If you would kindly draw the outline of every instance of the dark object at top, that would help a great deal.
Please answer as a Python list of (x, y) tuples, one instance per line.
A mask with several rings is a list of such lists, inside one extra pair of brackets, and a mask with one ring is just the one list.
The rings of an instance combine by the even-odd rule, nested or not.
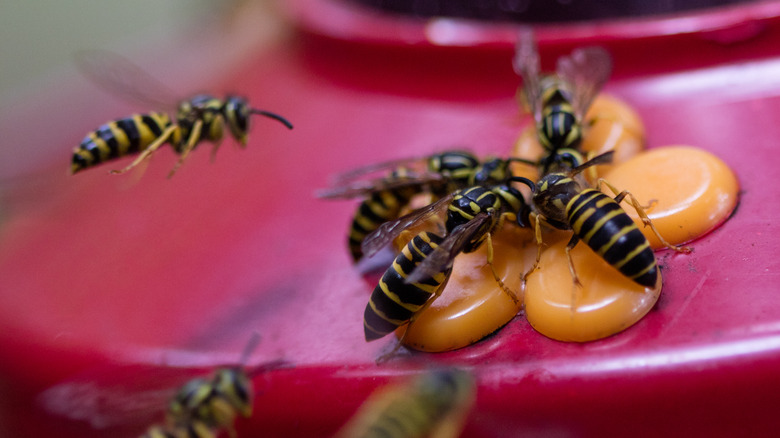
[(754, 1), (736, 0), (671, 0), (661, 1), (631, 0), (601, 0), (595, 1), (569, 0), (395, 0), (350, 0), (376, 9), (415, 17), (426, 18), (441, 16), (493, 21), (526, 22), (538, 23), (582, 21), (667, 14), (742, 3), (750, 3)]

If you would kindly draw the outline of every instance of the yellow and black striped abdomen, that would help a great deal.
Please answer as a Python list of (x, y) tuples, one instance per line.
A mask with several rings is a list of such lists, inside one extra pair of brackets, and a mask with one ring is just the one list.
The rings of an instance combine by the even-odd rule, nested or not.
[(542, 146), (549, 151), (556, 151), (562, 148), (576, 148), (581, 140), (581, 129), (573, 108), (570, 104), (566, 102), (556, 104), (544, 107), (538, 138)]
[(451, 267), (432, 277), (416, 283), (409, 284), (404, 281), (414, 268), (436, 249), (443, 240), (440, 236), (427, 232), (421, 232), (408, 243), (383, 275), (373, 292), (364, 312), (364, 328), (366, 341), (370, 341), (378, 339), (390, 333), (400, 326), (410, 321), (413, 315), (424, 306), (427, 301), (436, 293), (450, 273)]
[(216, 438), (218, 432), (199, 421), (193, 420), (192, 421), (165, 426), (157, 425), (153, 426), (146, 431), (140, 438)]
[[(144, 150), (160, 136), (172, 123), (167, 114), (153, 112), (146, 114), (136, 114), (126, 118), (109, 122), (88, 134), (74, 150), (73, 154), (71, 172), (75, 173), (104, 162), (131, 154), (137, 153)], [(167, 140), (175, 144), (180, 141), (180, 136), (175, 133)]]
[(382, 190), (373, 193), (360, 204), (351, 224), (348, 236), (348, 246), (354, 261), (358, 261), (363, 255), (361, 245), (366, 236), (376, 230), (383, 223), (397, 219), (400, 215), (403, 208), (408, 204), (410, 200), (419, 190), (411, 187), (401, 188), (402, 189)]
[(647, 239), (617, 202), (598, 190), (586, 189), (572, 199), (566, 206), (566, 213), (573, 232), (606, 261), (627, 277), (641, 285), (652, 288), (656, 286), (658, 273), (656, 259)]

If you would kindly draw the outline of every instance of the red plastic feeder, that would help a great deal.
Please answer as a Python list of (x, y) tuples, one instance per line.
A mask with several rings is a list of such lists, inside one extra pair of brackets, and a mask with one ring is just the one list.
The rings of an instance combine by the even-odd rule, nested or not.
[[(478, 381), (477, 400), (463, 434), (469, 437), (584, 435), (738, 434), (767, 435), (775, 430), (780, 393), (780, 317), (778, 242), (777, 140), (780, 136), (780, 2), (760, 2), (681, 15), (541, 26), (537, 34), (544, 63), (585, 44), (603, 44), (614, 56), (615, 72), (605, 90), (628, 101), (645, 121), (649, 147), (687, 143), (714, 152), (736, 171), (743, 191), (739, 210), (721, 227), (693, 243), (694, 253), (685, 257), (658, 252), (666, 285), (655, 309), (632, 328), (601, 341), (582, 344), (555, 342), (533, 331), (521, 313), (499, 332), (467, 348), (445, 354), (410, 354), (378, 366), (374, 360), (396, 342), (389, 338), (369, 344), (363, 340), (362, 313), (372, 287), (350, 263), (344, 236), (357, 203), (316, 200), (312, 191), (327, 186), (331, 174), (369, 163), (463, 146), (482, 154), (507, 154), (525, 122), (513, 97), (519, 81), (510, 67), (516, 29), (512, 25), (443, 18), (414, 20), (333, 0), (297, 0), (288, 7), (299, 31), (224, 78), (222, 85), (293, 121), (293, 132), (267, 120), (255, 119), (246, 151), (222, 147), (214, 164), (204, 150), (196, 150), (170, 181), (164, 178), (176, 160), (169, 148), (156, 154), (142, 178), (106, 176), (111, 163), (73, 177), (64, 175), (77, 135), (50, 145), (49, 156), (61, 156), (61, 167), (5, 190), (0, 227), (0, 369), (4, 398), (0, 431), (9, 436), (134, 436), (162, 417), (143, 414), (142, 404), (195, 375), (235, 361), (254, 331), (263, 337), (247, 366), (282, 360), (288, 365), (254, 376), (257, 396), (253, 418), (237, 422), (239, 436), (331, 436), (375, 387), (438, 363), (472, 369)], [(63, 113), (84, 134), (119, 113), (97, 120)]]

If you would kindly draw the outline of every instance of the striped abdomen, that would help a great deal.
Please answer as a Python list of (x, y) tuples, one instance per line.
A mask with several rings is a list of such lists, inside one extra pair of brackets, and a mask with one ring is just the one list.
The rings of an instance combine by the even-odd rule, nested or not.
[(370, 341), (378, 339), (390, 333), (400, 326), (410, 321), (413, 315), (424, 306), (427, 301), (436, 293), (450, 273), (451, 267), (432, 277), (416, 283), (406, 284), (405, 279), (415, 268), (420, 263), (438, 247), (444, 238), (428, 232), (421, 232), (408, 243), (383, 275), (373, 292), (364, 312), (364, 328), (366, 341)]
[(363, 255), (361, 245), (366, 236), (377, 229), (383, 223), (397, 219), (400, 215), (402, 210), (409, 202), (412, 197), (420, 191), (415, 187), (405, 187), (398, 189), (379, 190), (373, 193), (360, 204), (350, 227), (348, 235), (348, 246), (354, 261), (358, 261)]
[(655, 256), (646, 238), (617, 202), (598, 190), (586, 189), (572, 199), (566, 206), (566, 213), (573, 232), (606, 261), (626, 276), (642, 286), (653, 288), (656, 286), (658, 272)]
[(218, 433), (217, 431), (209, 427), (203, 423), (196, 420), (166, 426), (156, 425), (151, 427), (139, 438), (216, 438)]
[[(88, 168), (107, 161), (142, 151), (155, 141), (172, 123), (167, 114), (153, 112), (146, 114), (136, 114), (129, 117), (104, 124), (94, 131), (88, 134), (74, 150), (73, 154), (71, 172), (75, 173)], [(174, 132), (167, 141), (176, 145), (180, 140), (179, 132)]]
[(543, 110), (542, 119), (538, 137), (543, 147), (549, 151), (556, 151), (562, 148), (576, 148), (581, 140), (581, 131), (579, 122), (576, 117), (572, 106), (568, 103), (564, 102), (547, 106)]

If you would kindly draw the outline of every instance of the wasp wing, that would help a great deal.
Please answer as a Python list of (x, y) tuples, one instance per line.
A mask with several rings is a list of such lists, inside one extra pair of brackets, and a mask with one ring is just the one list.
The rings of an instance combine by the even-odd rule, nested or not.
[(445, 209), (452, 199), (452, 193), (424, 207), (422, 207), (394, 221), (386, 222), (381, 225), (364, 239), (361, 246), (365, 257), (370, 257), (400, 235), (402, 231), (426, 220), (432, 216), (439, 213)]
[(415, 283), (425, 279), (430, 278), (446, 270), (451, 266), (454, 259), (481, 229), (485, 222), (491, 219), (490, 213), (482, 212), (475, 216), (472, 220), (455, 228), (434, 251), (423, 260), (405, 279), (406, 283)]
[(96, 429), (103, 430), (126, 427), (130, 425), (145, 425), (161, 419), (178, 386), (182, 385), (188, 378), (196, 375), (183, 370), (151, 369), (147, 367), (129, 365), (109, 367), (111, 369), (93, 369), (57, 384), (43, 391), (37, 398), (37, 402), (49, 413), (73, 420), (86, 422)]
[(611, 57), (605, 49), (600, 47), (587, 47), (574, 50), (569, 56), (565, 56), (558, 59), (556, 73), (571, 88), (571, 102), (577, 116), (581, 120), (596, 97), (610, 76), (612, 68), (612, 62)]
[(432, 173), (421, 175), (415, 175), (411, 174), (404, 176), (381, 178), (365, 181), (357, 181), (340, 186), (316, 191), (315, 194), (318, 198), (332, 199), (337, 198), (351, 198), (369, 195), (378, 191), (399, 189), (409, 187), (419, 186), (421, 188), (429, 184), (440, 182), (444, 179), (441, 175)]
[(421, 166), (425, 166), (429, 157), (409, 157), (374, 163), (353, 169), (337, 174), (332, 177), (332, 181), (333, 185), (341, 185), (355, 180), (369, 174), (383, 171), (388, 172), (396, 170), (403, 167), (409, 167), (419, 171)]
[(145, 105), (149, 105), (159, 109), (169, 109), (175, 106), (180, 99), (173, 91), (126, 58), (113, 52), (101, 50), (83, 50), (75, 53), (75, 63), (82, 74), (99, 87), (105, 91), (127, 100), (132, 100)]
[(524, 28), (519, 33), (513, 63), (514, 70), (522, 79), (522, 89), (535, 121), (539, 123), (542, 117), (541, 113), (542, 107), (541, 101), (542, 97), (541, 93), (540, 74), (540, 62), (537, 45), (533, 32), (530, 28)]

